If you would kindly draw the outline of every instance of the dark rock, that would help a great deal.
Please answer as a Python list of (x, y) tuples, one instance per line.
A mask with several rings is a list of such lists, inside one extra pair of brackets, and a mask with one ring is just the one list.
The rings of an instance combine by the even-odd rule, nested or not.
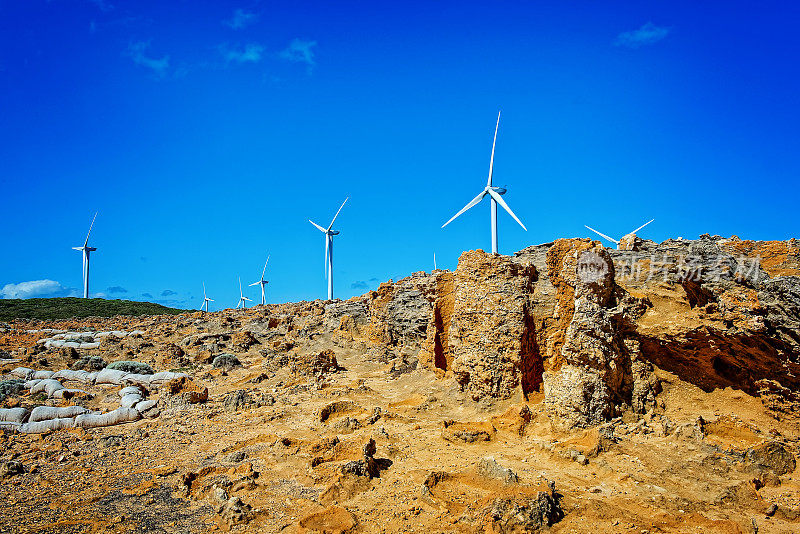
[(12, 460), (3, 462), (0, 466), (0, 479), (5, 478), (9, 478), (14, 476), (25, 472), (23, 464), (18, 461)]
[(764, 470), (769, 470), (778, 476), (793, 472), (796, 467), (796, 460), (793, 454), (786, 449), (782, 444), (772, 441), (747, 450), (745, 457), (748, 464), (751, 469)]
[(61, 356), (67, 359), (76, 360), (81, 357), (77, 350), (73, 347), (62, 347), (59, 352)]
[(496, 531), (501, 533), (526, 532), (538, 532), (558, 521), (564, 515), (552, 494), (541, 490), (535, 496), (518, 498), (499, 498), (494, 500), (487, 510), (488, 517)]
[(219, 368), (228, 371), (232, 370), (233, 368), (241, 366), (241, 363), (235, 355), (226, 353), (216, 356), (213, 360), (212, 364), (214, 368)]

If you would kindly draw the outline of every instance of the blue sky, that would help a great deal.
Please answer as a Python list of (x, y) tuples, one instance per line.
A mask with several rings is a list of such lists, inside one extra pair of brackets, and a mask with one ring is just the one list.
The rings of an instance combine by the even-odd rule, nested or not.
[(269, 253), (269, 302), (324, 298), (324, 237), (306, 219), (327, 225), (344, 197), (351, 196), (336, 224), (335, 295), (346, 298), (419, 270), (431, 270), (434, 251), (440, 267), (454, 268), (462, 250), (490, 247), (488, 202), (476, 207), (443, 230), (439, 227), (484, 187), (496, 112), (502, 108), (494, 184), (508, 187), (507, 201), (529, 229), (526, 233), (505, 213), (499, 215), (501, 253), (563, 237), (588, 236), (584, 223), (617, 237), (655, 217), (642, 236), (657, 240), (708, 233), (755, 239), (784, 239), (799, 235), (797, 215), (800, 75), (798, 69), (800, 5), (786, 2), (593, 2), (242, 2), (83, 0), (0, 0), (0, 217), (4, 246), (0, 248), (0, 297), (72, 295), (81, 285), (80, 254), (69, 247), (81, 245), (95, 210), (99, 212), (90, 244), (100, 249), (92, 255), (91, 292), (105, 297), (150, 300), (180, 307), (199, 307), (204, 280), (217, 309), (236, 305), (238, 280), (255, 282)]

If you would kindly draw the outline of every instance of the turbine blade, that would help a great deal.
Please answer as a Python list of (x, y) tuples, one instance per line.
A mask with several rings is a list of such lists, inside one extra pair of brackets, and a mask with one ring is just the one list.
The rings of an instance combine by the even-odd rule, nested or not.
[(473, 199), (463, 208), (458, 212), (449, 220), (444, 224), (442, 225), (442, 229), (462, 214), (479, 203), (484, 197), (488, 193), (484, 190)]
[(585, 225), (586, 228), (606, 239), (619, 245), (619, 241), (612, 238), (592, 228), (587, 225)]
[(260, 280), (259, 282), (255, 282), (251, 284), (248, 285), (248, 287), (253, 286), (259, 285), (260, 284)]
[(269, 254), (268, 257), (265, 263), (265, 264), (264, 268), (262, 272), (262, 278), (261, 276), (262, 281), (265, 273), (265, 272), (269, 259)]
[(97, 215), (97, 211), (94, 216), (91, 225), (90, 223), (90, 228), (88, 233), (87, 234), (86, 240), (84, 246), (84, 247), (88, 245), (88, 242), (89, 236), (92, 230), (93, 225), (95, 221)]
[(498, 193), (491, 189), (487, 189), (489, 193), (495, 201), (502, 206), (523, 229), (527, 231), (527, 229), (517, 216), (513, 212)]
[(631, 232), (630, 233), (630, 234), (634, 234), (646, 226), (654, 221), (654, 219), (651, 219), (651, 220), (644, 224), (639, 227)]
[(207, 298), (209, 299), (206, 299), (210, 302), (214, 302), (214, 299)]
[(309, 222), (313, 225), (318, 229), (323, 232), (326, 232), (326, 230), (322, 227), (309, 219)]
[(241, 280), (239, 276), (240, 295), (241, 296), (242, 294), (242, 289)]
[(242, 296), (243, 300), (248, 301), (250, 301), (253, 300), (247, 297), (243, 297)]
[(330, 224), (327, 230), (329, 231), (332, 227), (341, 210), (349, 198), (350, 197), (347, 197), (340, 207)]
[(487, 184), (487, 186), (492, 186), (493, 167), (493, 163), (495, 152), (495, 148), (500, 116), (500, 111), (498, 111), (498, 115), (497, 120), (492, 149), (490, 162), (490, 166)]
[(83, 249), (83, 247), (72, 247), (73, 250), (82, 251)]

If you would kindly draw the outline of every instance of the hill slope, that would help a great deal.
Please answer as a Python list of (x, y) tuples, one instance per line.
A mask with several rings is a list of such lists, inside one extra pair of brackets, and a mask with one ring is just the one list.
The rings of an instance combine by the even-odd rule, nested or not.
[(87, 299), (70, 297), (66, 298), (1, 299), (0, 300), (0, 320), (23, 319), (62, 319), (92, 317), (110, 317), (118, 315), (157, 315), (164, 314), (175, 315), (185, 311), (167, 307), (154, 303), (123, 300)]

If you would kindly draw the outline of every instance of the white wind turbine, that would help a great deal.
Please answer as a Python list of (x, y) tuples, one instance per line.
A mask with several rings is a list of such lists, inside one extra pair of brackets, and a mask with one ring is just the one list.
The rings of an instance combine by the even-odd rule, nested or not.
[(244, 296), (242, 292), (241, 280), (239, 277), (240, 294), (240, 298), (236, 308), (242, 307), (244, 310), (246, 307), (246, 302), (252, 300)]
[(264, 279), (265, 271), (270, 257), (269, 254), (264, 266), (264, 267), (260, 281), (254, 282), (248, 286), (252, 286), (261, 285), (261, 304), (265, 306), (265, 285), (270, 283)]
[(214, 300), (207, 297), (206, 293), (206, 289), (203, 281), (203, 285), (204, 297), (203, 304), (201, 305), (201, 309), (202, 311), (204, 305), (205, 306), (205, 310), (208, 314), (208, 304), (209, 302), (213, 302)]
[(97, 211), (94, 216), (84, 244), (82, 247), (72, 247), (74, 250), (83, 251), (83, 284), (84, 290), (83, 298), (88, 298), (89, 294), (89, 268), (90, 252), (94, 252), (98, 249), (88, 246), (88, 239), (97, 215)]
[(309, 222), (318, 229), (325, 234), (325, 267), (328, 284), (328, 289), (327, 296), (328, 300), (333, 300), (333, 275), (332, 271), (333, 261), (333, 242), (332, 237), (339, 234), (339, 232), (331, 229), (342, 208), (349, 198), (348, 196), (340, 207), (327, 229), (322, 227), (309, 219)]
[(493, 164), (498, 127), (499, 127), (500, 111), (498, 115), (491, 155), (489, 173), (486, 187), (479, 194), (442, 226), (442, 229), (462, 214), (479, 203), (488, 194), (491, 198), (491, 210), (490, 214), (491, 226), (492, 250), (492, 254), (498, 254), (497, 211), (497, 204), (501, 205), (523, 229), (527, 231), (527, 229), (524, 225), (500, 196), (506, 193), (506, 188), (492, 186)]
[(587, 225), (584, 225), (587, 229), (616, 244), (618, 249), (620, 244), (621, 239), (629, 235), (634, 234), (646, 226), (654, 221), (654, 219), (652, 219), (645, 223), (631, 232), (622, 236), (619, 241), (615, 239), (592, 228)]

